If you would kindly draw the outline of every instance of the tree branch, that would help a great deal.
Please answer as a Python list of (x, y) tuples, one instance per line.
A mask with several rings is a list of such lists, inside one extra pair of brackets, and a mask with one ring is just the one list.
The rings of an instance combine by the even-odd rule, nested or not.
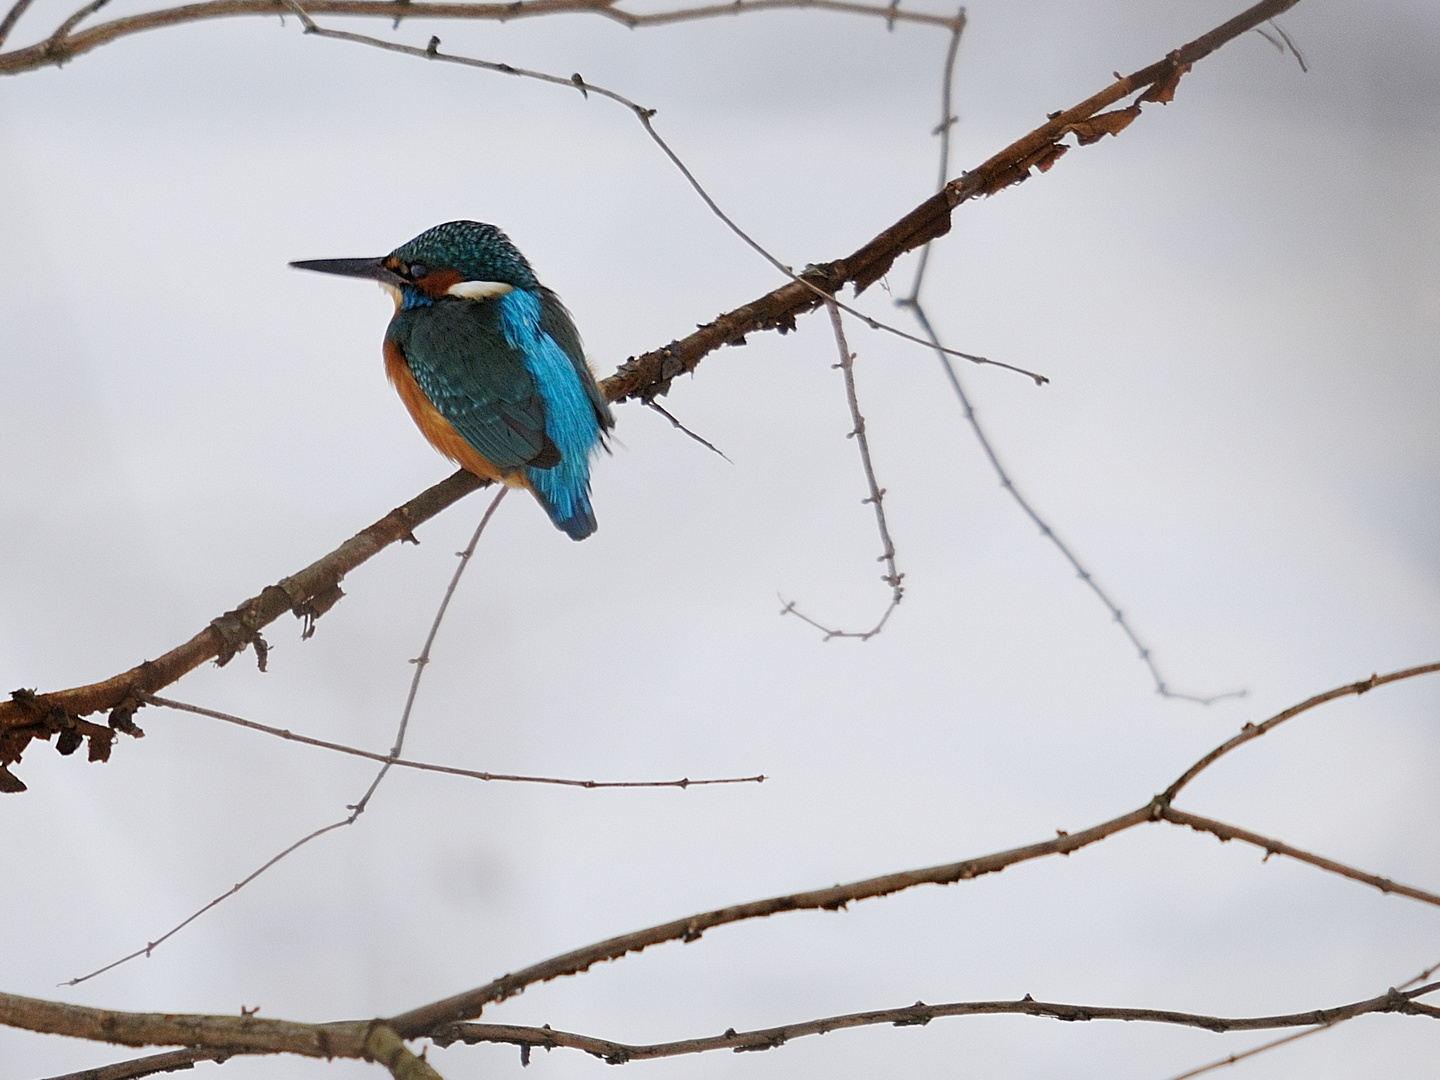
[[(317, 0), (304, 6), (311, 15), (357, 16), (394, 21), (417, 18), (505, 22), (518, 19), (565, 14), (596, 14), (633, 29), (764, 10), (816, 9), (948, 27), (954, 19), (882, 5), (822, 0), (738, 0), (734, 3), (705, 5), (648, 14), (634, 14), (614, 6), (614, 0), (525, 0), (509, 3), (457, 3), (399, 0)], [(110, 20), (78, 33), (69, 33), (78, 20), (64, 24), (44, 41), (0, 54), (0, 75), (12, 75), (66, 62), (107, 43), (144, 31), (222, 18), (253, 16), (283, 16), (289, 12), (285, 0), (206, 0)], [(0, 26), (0, 45), (32, 1), (20, 0)]]
[(0, 993), (0, 1024), (26, 1030), (128, 1046), (172, 1045), (226, 1050), (231, 1053), (290, 1053), (303, 1056), (361, 1058), (366, 1056), (365, 1042), (374, 1021), (356, 1021), (334, 1024), (310, 1024), (262, 1018), (249, 1013), (240, 1016), (133, 1013), (87, 1007)]
[(1328, 871), (1372, 886), (1383, 892), (1401, 895), (1440, 907), (1440, 895), (1397, 883), (1389, 879), (1368, 873), (1324, 857), (1307, 852), (1284, 843), (1241, 828), (1172, 808), (1167, 806), (1160, 814), (1165, 820), (1203, 832), (1211, 833), (1224, 842), (1235, 839), (1263, 849), (1267, 858), (1272, 854), (1283, 855), (1315, 866)]
[(224, 1049), (188, 1048), (163, 1053), (48, 1078), (46, 1080), (135, 1080), (160, 1073), (191, 1069), (198, 1061), (214, 1061), (221, 1064), (232, 1055)]
[(1165, 1010), (1065, 1004), (1036, 1001), (1029, 997), (1016, 1001), (979, 1001), (930, 1005), (920, 1002), (908, 1007), (839, 1015), (805, 1022), (745, 1032), (728, 1031), (722, 1035), (656, 1044), (631, 1045), (543, 1027), (458, 1023), (432, 1034), (432, 1040), (443, 1047), (455, 1043), (506, 1043), (526, 1047), (579, 1049), (612, 1065), (726, 1049), (736, 1052), (770, 1050), (796, 1038), (852, 1028), (885, 1024), (899, 1027), (922, 1026), (937, 1018), (976, 1015), (1018, 1014), (1072, 1021), (1115, 1020), (1159, 1023), (1195, 1027), (1217, 1032), (1242, 1031), (1329, 1025), (1365, 1014), (1391, 1012), (1440, 1018), (1440, 1011), (1411, 999), (1440, 989), (1438, 982), (1405, 993), (1393, 988), (1373, 998), (1333, 1008), (1270, 1016), (1230, 1018)]
[[(1373, 998), (1333, 1008), (1259, 1017), (1221, 1017), (1168, 1010), (1050, 1003), (1030, 999), (927, 1004), (847, 1014), (758, 1030), (656, 1044), (633, 1045), (542, 1027), (456, 1023), (431, 1034), (437, 1045), (503, 1043), (529, 1047), (580, 1049), (611, 1064), (728, 1049), (736, 1052), (773, 1049), (795, 1038), (864, 1026), (924, 1026), (936, 1018), (973, 1015), (1019, 1014), (1077, 1022), (1104, 1020), (1164, 1023), (1222, 1032), (1330, 1025), (1370, 1013), (1396, 1013), (1440, 1018), (1440, 1009), (1414, 1000), (1440, 989), (1436, 982), (1405, 992), (1392, 988)], [(34, 1031), (126, 1045), (186, 1044), (186, 1049), (59, 1077), (52, 1080), (129, 1080), (204, 1060), (243, 1054), (291, 1053), (312, 1057), (370, 1058), (386, 1066), (398, 1080), (439, 1080), (439, 1075), (424, 1059), (414, 1056), (391, 1027), (380, 1021), (308, 1024), (243, 1016), (141, 1014), (87, 1008), (0, 993), (0, 1023)]]
[(145, 695), (143, 699), (147, 704), (208, 717), (298, 743), (382, 763), (390, 766), (464, 777), (486, 781), (545, 784), (593, 789), (618, 788), (649, 788), (707, 786), (765, 782), (765, 775), (703, 779), (685, 778), (667, 781), (604, 781), (496, 773), (415, 761), (297, 734), (227, 713), (152, 695)]
[[(1117, 81), (1069, 110), (1053, 115), (1046, 123), (954, 181), (846, 258), (806, 268), (801, 277), (715, 319), (681, 340), (626, 361), (606, 382), (606, 394), (613, 402), (634, 398), (647, 400), (667, 393), (674, 377), (694, 370), (704, 356), (725, 345), (742, 344), (750, 332), (794, 329), (796, 317), (813, 310), (851, 284), (858, 295), (885, 274), (896, 258), (949, 232), (952, 211), (975, 196), (992, 194), (1028, 178), (1033, 167), (1046, 172), (1067, 149), (1060, 141), (1073, 133), (1082, 146), (1123, 129), (1139, 115), (1141, 101), (1169, 101), (1180, 76), (1194, 64), (1227, 42), (1295, 4), (1299, 0), (1265, 0), (1157, 62)], [(1139, 92), (1138, 101), (1126, 110), (1101, 114), (1102, 109)]]
[(1261, 736), (1280, 724), (1321, 704), (1346, 696), (1363, 694), (1379, 686), (1424, 674), (1440, 671), (1440, 662), (1405, 669), (1382, 676), (1374, 674), (1367, 679), (1342, 686), (1312, 697), (1270, 718), (1258, 725), (1246, 724), (1238, 735), (1215, 749), (1198, 761), (1171, 785), (1162, 795), (1167, 804), (1200, 773), (1221, 757), (1243, 744)]
[[(91, 739), (91, 760), (97, 757), (95, 747), (103, 741), (108, 758), (108, 740), (116, 731), (133, 729), (131, 717), (144, 695), (156, 692), (212, 658), (222, 666), (248, 645), (257, 644), (257, 655), (263, 657), (265, 647), (259, 631), (287, 611), (307, 621), (307, 636), (315, 621), (344, 595), (339, 586), (345, 575), (398, 539), (414, 540), (413, 529), (469, 493), (489, 483), (461, 469), (352, 537), (334, 551), (215, 619), (192, 639), (163, 655), (102, 682), (39, 696), (19, 691), (7, 702), (0, 702), (0, 792), (22, 792), (25, 786), (4, 767), (20, 758), (29, 740), (77, 730)], [(78, 722), (74, 718), (102, 710), (111, 710), (110, 728)]]

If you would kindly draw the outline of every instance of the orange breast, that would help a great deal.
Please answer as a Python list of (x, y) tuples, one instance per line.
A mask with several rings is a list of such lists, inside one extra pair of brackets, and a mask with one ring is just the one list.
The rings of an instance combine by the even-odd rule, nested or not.
[(516, 471), (505, 474), (477, 451), (457, 432), (428, 399), (416, 381), (398, 345), (386, 339), (384, 346), (384, 356), (387, 375), (396, 389), (415, 423), (427, 440), (441, 453), (475, 475), (516, 487), (530, 487), (522, 472)]

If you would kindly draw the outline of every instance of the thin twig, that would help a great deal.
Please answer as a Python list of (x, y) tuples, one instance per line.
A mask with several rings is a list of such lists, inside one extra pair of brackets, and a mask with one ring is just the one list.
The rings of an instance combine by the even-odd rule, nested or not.
[(1425, 674), (1440, 671), (1440, 662), (1400, 670), (1383, 676), (1373, 674), (1367, 679), (1339, 687), (1314, 696), (1271, 717), (1258, 725), (1246, 724), (1236, 736), (1217, 747), (1198, 761), (1167, 788), (1162, 797), (1169, 802), (1200, 773), (1221, 757), (1247, 742), (1260, 737), (1275, 727), (1319, 705), (1342, 697), (1363, 694), (1379, 686)]
[(1285, 45), (1296, 60), (1303, 73), (1308, 73), (1308, 66), (1303, 56), (1296, 46), (1294, 42), (1277, 20), (1271, 19), (1269, 24), (1281, 38)]
[(226, 891), (216, 897), (146, 946), (85, 975), (73, 978), (59, 985), (72, 986), (89, 980), (142, 956), (148, 957), (160, 945), (206, 913), (240, 891), (289, 855), (329, 832), (353, 825), (364, 812), (370, 800), (400, 753), (412, 708), (431, 648), (450, 602), (480, 538), (508, 490), (503, 484), (482, 517), (466, 549), (456, 554), (459, 561), (433, 621), (420, 657), (414, 661), (416, 668), (398, 728), (394, 747), (361, 799), (345, 808), (351, 812), (345, 817), (315, 830), (290, 845)]
[(16, 0), (2, 21), (0, 19), (0, 47), (4, 44), (14, 27), (34, 0)]
[(160, 1073), (192, 1069), (198, 1061), (211, 1061), (222, 1063), (232, 1055), (224, 1049), (191, 1047), (172, 1051), (48, 1078), (46, 1080), (135, 1080)]
[[(945, 375), (961, 405), (965, 418), (1002, 485), (1022, 510), (1037, 526), (1043, 536), (1049, 539), (1110, 613), (1151, 673), (1157, 693), (1164, 697), (1192, 701), (1208, 705), (1220, 700), (1245, 697), (1244, 690), (1204, 696), (1171, 690), (1161, 674), (1151, 649), (1141, 641), (1122, 611), (1068, 546), (1022, 494), (1001, 462), (948, 355), (931, 323), (921, 298), (921, 292), (929, 264), (932, 240), (921, 249), (909, 295), (895, 300), (896, 305), (910, 310), (921, 327), (925, 338), (934, 348)], [(941, 137), (937, 192), (943, 192), (947, 186), (952, 128), (957, 120), (953, 100), (953, 72), (960, 39), (958, 27), (952, 36), (942, 75), (940, 120), (933, 133)]]
[(1281, 855), (1305, 862), (1335, 874), (1370, 885), (1385, 893), (1394, 893), (1440, 907), (1440, 895), (1402, 884), (1296, 848), (1281, 841), (1212, 819), (1167, 807), (1160, 814), (1165, 820), (1216, 836), (1220, 841), (1239, 840), (1265, 850), (1267, 860), (1270, 855)]
[[(44, 46), (57, 53), (67, 44), (73, 29), (81, 22), (107, 5), (110, 0), (91, 0), (62, 22), (47, 41)], [(68, 51), (64, 58), (68, 58)]]
[[(1249, 1050), (1208, 1064), (1171, 1078), (1169, 1080), (1191, 1080), (1196, 1077), (1230, 1065), (1300, 1039), (1315, 1035), (1332, 1029), (1338, 1021), (1334, 1021), (1330, 1024), (1313, 1028), (1259, 1045)], [(1398, 985), (1397, 989), (1403, 991), (1428, 980), (1433, 973), (1440, 969), (1440, 963), (1436, 963), (1404, 983)]]
[(685, 788), (699, 786), (764, 782), (765, 775), (743, 777), (692, 780), (688, 778), (668, 781), (596, 781), (488, 772), (414, 761), (369, 751), (346, 745), (297, 734), (227, 713), (152, 695), (145, 698), (148, 704), (201, 715), (302, 744), (388, 764), (395, 767), (466, 777), (486, 781), (546, 784), (592, 789), (625, 788)]
[[(1172, 689), (1163, 675), (1151, 649), (1138, 635), (1122, 610), (1058, 533), (1038, 512), (1018, 487), (1000, 460), (949, 357), (937, 351), (937, 357), (951, 386), (961, 405), (964, 416), (1004, 489), (1046, 539), (1050, 541), (1110, 614), (1151, 674), (1157, 694), (1168, 699), (1182, 700), (1208, 705), (1222, 700), (1245, 698), (1248, 691), (1243, 689), (1207, 695), (1198, 695)], [(939, 342), (921, 303), (915, 300), (900, 301), (910, 308), (928, 336)]]
[(894, 543), (889, 533), (883, 502), (886, 492), (879, 485), (874, 472), (865, 421), (860, 411), (853, 369), (855, 355), (849, 350), (838, 305), (831, 301), (827, 305), (840, 358), (835, 366), (842, 371), (853, 427), (848, 437), (856, 439), (870, 496), (861, 501), (873, 507), (883, 552), (877, 560), (885, 562), (889, 572), (880, 579), (891, 587), (890, 600), (876, 624), (870, 630), (861, 632), (837, 630), (826, 627), (799, 611), (794, 603), (785, 601), (781, 614), (794, 614), (803, 621), (823, 632), (825, 642), (837, 638), (848, 638), (867, 641), (880, 633), (903, 598), (903, 574), (897, 569)]
[(684, 425), (681, 421), (656, 401), (651, 400), (644, 403), (650, 408), (669, 420), (673, 426), (695, 441), (709, 449), (728, 462), (733, 463), (729, 457), (715, 445)]
[(839, 1015), (770, 1028), (654, 1044), (632, 1045), (544, 1027), (470, 1023), (459, 1023), (433, 1033), (430, 1038), (439, 1045), (497, 1043), (549, 1049), (559, 1047), (579, 1049), (612, 1065), (726, 1049), (737, 1052), (775, 1049), (796, 1038), (885, 1023), (896, 1027), (923, 1026), (938, 1018), (962, 1016), (1018, 1014), (1077, 1022), (1105, 1020), (1161, 1023), (1199, 1028), (1215, 1032), (1263, 1030), (1320, 1024), (1329, 1025), (1366, 1014), (1390, 1012), (1434, 1017), (1428, 1006), (1414, 1007), (1411, 999), (1439, 990), (1439, 983), (1406, 992), (1393, 989), (1369, 999), (1338, 1007), (1278, 1015), (1251, 1017), (1223, 1017), (1170, 1010), (1067, 1004), (1037, 1001), (1029, 997), (1014, 1001), (981, 1001), (934, 1004), (920, 1002), (906, 1007)]
[(457, 553), (458, 562), (437, 610), (419, 656), (411, 661), (415, 668), (397, 729), (396, 738), (389, 757), (378, 771), (370, 786), (357, 804), (350, 808), (356, 817), (363, 812), (371, 798), (402, 751), (416, 697), (430, 659), (431, 650), (460, 581), (473, 556), (481, 536), (509, 490), (508, 486), (502, 485), (482, 517), (465, 549)]

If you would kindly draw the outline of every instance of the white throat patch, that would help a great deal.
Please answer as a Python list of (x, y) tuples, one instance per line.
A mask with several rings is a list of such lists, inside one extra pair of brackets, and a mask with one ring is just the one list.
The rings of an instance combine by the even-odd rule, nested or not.
[(483, 300), (503, 296), (513, 291), (513, 286), (505, 283), (488, 281), (464, 281), (451, 286), (447, 291), (448, 295), (470, 300)]

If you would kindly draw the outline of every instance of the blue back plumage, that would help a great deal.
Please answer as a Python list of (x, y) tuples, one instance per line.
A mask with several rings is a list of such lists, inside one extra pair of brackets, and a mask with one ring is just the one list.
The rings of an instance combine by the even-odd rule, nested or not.
[(526, 468), (527, 477), (555, 524), (576, 540), (594, 533), (596, 524), (589, 500), (589, 458), (601, 443), (600, 419), (571, 357), (541, 328), (542, 310), (540, 295), (528, 289), (517, 289), (499, 299), (502, 327), (509, 343), (523, 353), (526, 368), (532, 376), (544, 403), (545, 433), (560, 452), (560, 463), (550, 468)]

